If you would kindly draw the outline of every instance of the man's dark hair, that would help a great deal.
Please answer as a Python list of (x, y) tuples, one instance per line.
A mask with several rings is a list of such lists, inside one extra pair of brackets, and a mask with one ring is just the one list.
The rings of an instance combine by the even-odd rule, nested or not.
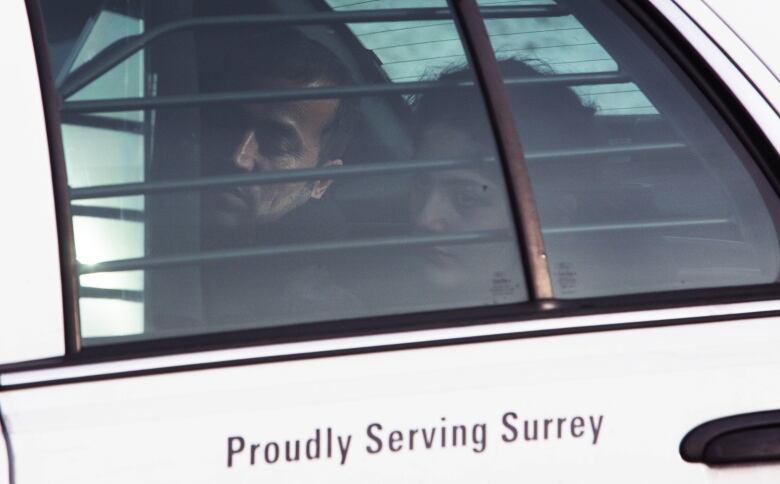
[[(514, 84), (510, 82), (506, 85), (520, 137), (525, 148), (542, 149), (581, 146), (593, 143), (598, 135), (594, 120), (595, 108), (584, 104), (580, 97), (568, 87), (556, 84)], [(444, 89), (420, 95), (414, 102), (417, 136), (422, 135), (426, 128), (435, 125), (444, 125), (469, 134), (476, 141), (493, 139), (488, 125), (484, 101), (479, 88), (456, 94), (450, 90)], [(498, 62), (503, 78), (542, 78), (548, 75), (539, 71), (524, 61), (516, 59), (505, 59)], [(438, 77), (439, 81), (476, 81), (473, 71), (469, 67), (459, 66), (447, 70)]]
[[(323, 44), (308, 37), (298, 30), (291, 28), (277, 28), (263, 31), (241, 29), (205, 35), (199, 41), (206, 67), (201, 74), (202, 91), (207, 92), (244, 91), (263, 89), (262, 81), (278, 79), (300, 82), (301, 86), (316, 84), (323, 86), (348, 86), (354, 84), (353, 77), (341, 59)], [(354, 130), (358, 113), (357, 102), (354, 98), (339, 98), (339, 105), (332, 121), (322, 134), (322, 146), (319, 161), (341, 158)]]

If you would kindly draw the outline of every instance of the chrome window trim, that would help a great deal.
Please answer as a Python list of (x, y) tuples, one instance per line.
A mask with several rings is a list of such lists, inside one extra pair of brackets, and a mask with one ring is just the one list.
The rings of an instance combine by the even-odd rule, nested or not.
[(631, 324), (652, 323), (656, 325), (698, 318), (711, 319), (757, 315), (780, 310), (780, 300), (695, 306), (689, 307), (561, 317), (528, 321), (503, 322), (463, 327), (413, 331), (300, 342), (194, 352), (174, 355), (145, 357), (107, 362), (78, 364), (45, 369), (13, 371), (0, 375), (0, 388), (27, 385), (53, 384), (83, 379), (128, 376), (150, 372), (196, 369), (204, 365), (237, 364), (250, 364), (262, 359), (291, 359), (330, 353), (356, 351), (374, 351), (411, 345), (454, 343), (475, 338), (530, 336), (539, 332), (556, 331), (566, 333)]

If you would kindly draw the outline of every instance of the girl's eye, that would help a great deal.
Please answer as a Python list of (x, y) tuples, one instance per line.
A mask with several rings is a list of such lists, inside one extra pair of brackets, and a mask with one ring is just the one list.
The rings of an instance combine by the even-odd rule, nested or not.
[(490, 202), (487, 185), (480, 185), (478, 188), (460, 189), (455, 192), (453, 199), (454, 203), (460, 208), (472, 208), (488, 206)]
[(460, 192), (455, 194), (455, 203), (458, 207), (465, 208), (471, 208), (483, 205), (481, 197), (472, 193), (466, 192)]

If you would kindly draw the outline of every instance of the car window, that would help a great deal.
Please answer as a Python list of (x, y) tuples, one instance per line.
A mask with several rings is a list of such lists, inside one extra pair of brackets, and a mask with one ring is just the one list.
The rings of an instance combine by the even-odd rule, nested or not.
[[(506, 183), (480, 89), (446, 1), (320, 0), (159, 3), (146, 0), (84, 0), (71, 10), (54, 1), (43, 1), (50, 52), (58, 89), (77, 258), (81, 334), (86, 345), (453, 309), (522, 303), (529, 300)], [(776, 282), (780, 268), (776, 194), (714, 106), (633, 19), (612, 2), (484, 0), (478, 3), (506, 85), (534, 192), (555, 298), (567, 299)]]
[[(777, 197), (710, 104), (651, 40), (628, 16), (601, 2), (508, 1), (479, 0), (480, 7), (548, 6), (550, 10), (532, 15), (519, 9), (500, 18), (486, 18), (485, 25), (507, 86), (536, 197), (556, 298), (573, 298), (775, 282), (780, 268), (776, 227)], [(432, 65), (446, 70), (468, 62), (463, 52), (451, 49), (458, 38), (454, 25), (410, 23), (399, 29), (389, 23), (380, 28), (351, 27), (360, 41), (376, 55), (390, 79), (439, 78)], [(347, 10), (372, 8), (396, 2), (328, 0), (336, 9)], [(476, 127), (462, 123), (461, 132), (473, 132)], [(439, 7), (445, 2), (429, 1), (424, 4)]]
[[(60, 96), (63, 140), (70, 192), (78, 275), (81, 336), (88, 345), (460, 308), (514, 304), (528, 299), (504, 176), (490, 129), (482, 129), (467, 138), (453, 138), (447, 123), (453, 106), (463, 97), (476, 101), (466, 115), (485, 128), (490, 125), (473, 73), (464, 65), (418, 59), (421, 76), (393, 77), (380, 56), (354, 32), (406, 28), (410, 21), (423, 29), (413, 35), (423, 46), (443, 28), (455, 36), (448, 41), (448, 53), (464, 54), (447, 5), (431, 8), (411, 2), (404, 11), (388, 10), (395, 2), (373, 6), (376, 18), (349, 14), (346, 7), (315, 1), (159, 2), (148, 0), (77, 1), (71, 10), (57, 1), (42, 1), (52, 63)], [(443, 72), (455, 69), (463, 73), (458, 81), (438, 81)]]
[[(533, 186), (556, 297), (572, 298), (776, 282), (780, 265), (777, 229), (778, 197), (712, 105), (655, 42), (626, 13), (608, 2), (559, 1), (560, 14), (547, 18), (514, 18), (486, 19), (486, 26), (505, 81)], [(580, 77), (570, 84), (555, 83), (563, 75)], [(536, 83), (517, 82), (523, 78), (536, 79)]]

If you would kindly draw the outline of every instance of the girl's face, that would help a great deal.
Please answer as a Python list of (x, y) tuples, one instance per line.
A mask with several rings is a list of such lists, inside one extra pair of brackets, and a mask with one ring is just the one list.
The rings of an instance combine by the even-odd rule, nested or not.
[[(500, 173), (500, 166), (496, 163), (472, 169), (433, 171), (421, 176), (412, 191), (410, 207), (412, 222), (420, 231), (443, 234), (500, 230), (513, 231), (505, 188)], [(495, 302), (516, 301), (524, 292), (517, 245), (513, 241), (463, 245), (432, 246), (423, 250), (423, 270), (426, 278), (438, 288), (459, 291)], [(417, 156), (421, 159), (480, 159), (491, 153), (477, 153), (480, 149), (471, 136), (445, 126), (433, 126), (425, 131), (417, 148)]]

